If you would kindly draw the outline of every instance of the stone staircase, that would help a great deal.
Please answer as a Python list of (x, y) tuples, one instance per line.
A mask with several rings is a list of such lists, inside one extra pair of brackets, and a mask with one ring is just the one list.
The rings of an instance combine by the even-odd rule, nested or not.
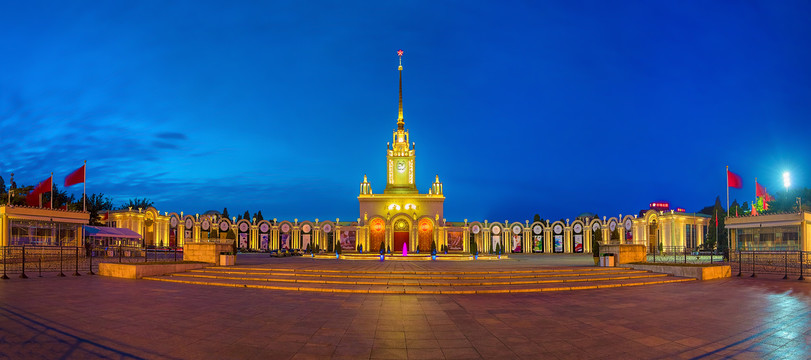
[(253, 288), (276, 290), (345, 293), (418, 294), (461, 294), (516, 293), (577, 290), (649, 285), (692, 281), (695, 279), (670, 276), (666, 274), (623, 268), (575, 267), (519, 269), (484, 271), (450, 269), (428, 270), (422, 268), (413, 270), (340, 268), (311, 268), (255, 266), (233, 266), (229, 267), (211, 267), (163, 276), (143, 277), (148, 280), (217, 286)]

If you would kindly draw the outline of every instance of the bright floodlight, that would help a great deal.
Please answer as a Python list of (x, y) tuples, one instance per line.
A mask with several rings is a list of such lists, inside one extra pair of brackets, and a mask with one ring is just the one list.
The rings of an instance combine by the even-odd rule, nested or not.
[(790, 173), (788, 172), (784, 172), (783, 174), (783, 178), (784, 186), (788, 189), (790, 185)]

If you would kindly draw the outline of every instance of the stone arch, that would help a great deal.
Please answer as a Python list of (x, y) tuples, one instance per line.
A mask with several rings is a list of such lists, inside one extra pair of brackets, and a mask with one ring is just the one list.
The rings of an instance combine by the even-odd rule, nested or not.
[(292, 249), (293, 232), (294, 226), (292, 222), (284, 220), (279, 223), (278, 249)]
[(499, 223), (491, 223), (489, 227), (490, 234), (491, 238), (490, 245), (488, 251), (490, 253), (495, 253), (496, 249), (499, 244), (504, 244), (504, 237), (506, 236), (504, 227)]
[(241, 249), (246, 249), (253, 248), (254, 246), (258, 247), (258, 244), (252, 246), (251, 231), (251, 222), (245, 219), (240, 219), (242, 220), (237, 221), (235, 226), (237, 246)]
[(549, 250), (545, 248), (545, 239), (544, 237), (546, 226), (543, 222), (533, 222), (530, 226), (530, 232), (532, 239), (531, 243), (532, 247), (531, 252), (538, 253), (549, 252)]
[[(476, 244), (476, 251), (480, 252), (483, 251), (484, 247), (483, 241), (484, 227), (482, 223), (478, 221), (474, 221), (468, 224), (468, 229), (470, 238), (468, 242)], [(468, 249), (472, 251), (472, 247), (468, 243)]]
[(257, 223), (258, 233), (259, 238), (258, 241), (258, 246), (260, 251), (268, 251), (271, 247), (272, 223), (267, 220), (262, 220)]
[(303, 221), (299, 223), (301, 249), (307, 249), (308, 245), (312, 242), (314, 237), (315, 227), (313, 223), (309, 221)]
[(647, 225), (646, 230), (648, 252), (652, 253), (658, 250), (658, 245), (660, 241), (660, 225), (659, 218), (660, 216), (658, 212), (654, 210), (648, 210), (644, 216)]
[(572, 222), (571, 225), (572, 232), (571, 233), (571, 248), (573, 253), (582, 253), (586, 251), (586, 234), (587, 230), (584, 222), (578, 219)]
[(551, 249), (553, 253), (561, 253), (565, 252), (565, 231), (566, 225), (561, 221), (556, 221), (550, 225), (552, 232), (552, 249)]
[(622, 218), (621, 223), (621, 230), (622, 228), (621, 241), (622, 243), (627, 244), (636, 243), (636, 239), (634, 237), (634, 222), (635, 218), (631, 215), (627, 215)]
[[(519, 253), (523, 253), (523, 243), (524, 231), (525, 225), (519, 222), (514, 222), (509, 225), (509, 236), (505, 240), (505, 252)], [(516, 234), (516, 229), (518, 230), (518, 234)]]
[(414, 248), (414, 241), (415, 241), (412, 230), (414, 225), (413, 222), (412, 217), (404, 213), (398, 213), (393, 216), (389, 222), (391, 238), (390, 243), (392, 253), (401, 253), (405, 243), (407, 251), (409, 251)]
[(608, 239), (604, 239), (604, 242), (614, 244), (621, 243), (621, 238), (620, 234), (621, 230), (621, 225), (620, 220), (616, 217), (611, 217), (606, 220), (606, 225), (608, 229)]

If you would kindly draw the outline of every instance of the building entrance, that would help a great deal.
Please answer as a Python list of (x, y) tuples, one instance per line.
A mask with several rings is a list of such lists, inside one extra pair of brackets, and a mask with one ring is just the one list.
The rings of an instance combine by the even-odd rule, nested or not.
[(392, 249), (392, 253), (400, 253), (404, 247), (407, 249), (409, 237), (409, 233), (406, 231), (394, 231), (394, 245)]

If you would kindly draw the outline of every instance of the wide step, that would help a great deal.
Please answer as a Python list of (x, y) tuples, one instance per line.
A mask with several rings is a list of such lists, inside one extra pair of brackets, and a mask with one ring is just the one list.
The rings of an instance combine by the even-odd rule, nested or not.
[(604, 268), (580, 267), (491, 271), (371, 270), (240, 267), (210, 267), (208, 268), (163, 276), (147, 277), (143, 279), (200, 285), (251, 288), (290, 291), (399, 294), (469, 294), (567, 291), (673, 283), (689, 281), (694, 279), (676, 277), (644, 271), (621, 268)]

